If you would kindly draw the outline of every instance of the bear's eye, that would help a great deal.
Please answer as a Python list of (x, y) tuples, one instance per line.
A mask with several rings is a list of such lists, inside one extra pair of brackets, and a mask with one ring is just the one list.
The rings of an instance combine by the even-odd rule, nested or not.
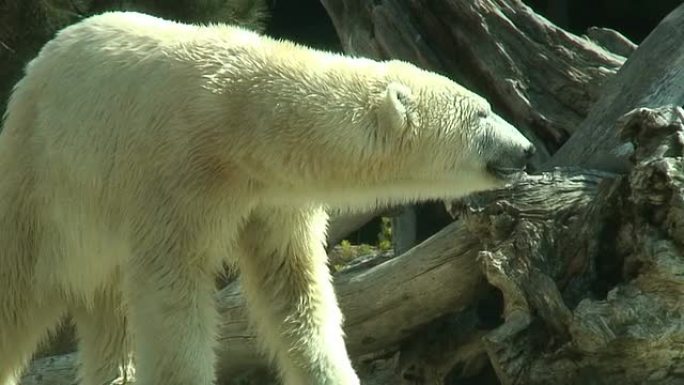
[(476, 116), (479, 118), (486, 118), (488, 115), (488, 111), (484, 109), (479, 109)]

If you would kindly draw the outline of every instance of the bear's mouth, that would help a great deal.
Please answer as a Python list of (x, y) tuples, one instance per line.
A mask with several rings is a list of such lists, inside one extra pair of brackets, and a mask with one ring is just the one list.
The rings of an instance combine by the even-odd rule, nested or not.
[(504, 167), (499, 167), (491, 164), (487, 166), (487, 171), (492, 175), (499, 179), (508, 181), (515, 180), (519, 179), (524, 176), (526, 171), (526, 167), (524, 165), (522, 168)]

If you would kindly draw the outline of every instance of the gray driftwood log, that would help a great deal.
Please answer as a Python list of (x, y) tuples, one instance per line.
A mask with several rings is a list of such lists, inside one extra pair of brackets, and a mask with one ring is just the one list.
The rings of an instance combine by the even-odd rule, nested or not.
[(684, 3), (667, 16), (659, 24), (639, 46), (615, 76), (610, 78), (602, 90), (599, 98), (589, 111), (587, 118), (579, 126), (577, 131), (553, 157), (552, 161), (553, 165), (578, 166), (618, 171), (625, 171), (630, 165), (625, 152), (620, 150), (619, 141), (616, 131), (609, 129), (619, 117), (636, 107), (656, 107), (669, 104), (683, 106), (684, 102), (684, 38)]
[(541, 202), (525, 208), (509, 197), (483, 208), (490, 211), (490, 216), (481, 216), (483, 231), (476, 232), (489, 247), (479, 254), (487, 280), (503, 292), (505, 323), (484, 337), (485, 350), (502, 384), (668, 384), (682, 384), (684, 373), (684, 256), (684, 111), (678, 107), (665, 107), (653, 110), (642, 108), (627, 114), (620, 123), (621, 137), (635, 144), (636, 152), (632, 159), (634, 168), (626, 177), (604, 178), (595, 197), (583, 210), (566, 212), (560, 206), (553, 212), (542, 212), (549, 207)]

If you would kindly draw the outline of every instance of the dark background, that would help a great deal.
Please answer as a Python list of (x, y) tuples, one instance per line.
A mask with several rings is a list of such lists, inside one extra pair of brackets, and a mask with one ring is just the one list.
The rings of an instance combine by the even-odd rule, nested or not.
[[(559, 26), (576, 34), (582, 34), (588, 27), (595, 26), (615, 29), (637, 44), (644, 39), (660, 20), (682, 2), (682, 0), (527, 0), (523, 2)], [(266, 33), (270, 35), (297, 41), (314, 47), (340, 51), (341, 48), (333, 26), (325, 10), (319, 0), (271, 0), (270, 5), (272, 14)]]

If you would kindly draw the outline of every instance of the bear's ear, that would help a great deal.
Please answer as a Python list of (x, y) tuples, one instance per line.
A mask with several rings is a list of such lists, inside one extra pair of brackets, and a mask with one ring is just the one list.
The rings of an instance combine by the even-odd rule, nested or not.
[(406, 86), (398, 83), (390, 83), (387, 87), (380, 108), (380, 124), (396, 130), (404, 131), (410, 126), (415, 126), (416, 115), (415, 101), (410, 89)]

